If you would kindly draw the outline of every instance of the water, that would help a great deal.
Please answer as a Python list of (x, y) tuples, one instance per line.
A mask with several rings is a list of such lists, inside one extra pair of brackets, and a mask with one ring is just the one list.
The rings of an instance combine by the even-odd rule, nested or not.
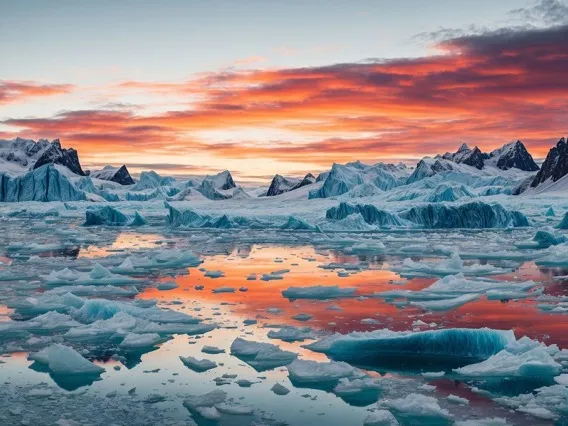
[[(27, 279), (2, 281), (0, 289), (0, 318), (8, 323), (15, 311), (7, 306), (9, 300), (43, 293), (40, 276), (67, 266), (89, 272), (94, 261), (110, 266), (119, 264), (129, 252), (149, 252), (157, 248), (193, 250), (204, 260), (200, 266), (173, 271), (155, 271), (144, 276), (134, 275), (147, 282), (138, 285), (139, 293), (131, 299), (156, 300), (159, 306), (190, 314), (206, 322), (217, 322), (221, 327), (198, 336), (176, 335), (166, 342), (121, 360), (90, 344), (87, 357), (106, 369), (99, 379), (81, 386), (63, 381), (33, 367), (27, 352), (13, 351), (4, 343), (0, 367), (1, 424), (52, 424), (61, 419), (87, 424), (187, 424), (190, 414), (181, 402), (189, 395), (200, 395), (215, 389), (224, 389), (230, 399), (256, 409), (255, 416), (223, 415), (220, 425), (272, 424), (313, 425), (361, 425), (377, 401), (346, 401), (325, 390), (295, 387), (290, 381), (285, 367), (259, 372), (230, 354), (229, 347), (236, 337), (275, 344), (283, 349), (298, 353), (301, 358), (323, 362), (328, 357), (302, 347), (312, 341), (287, 342), (267, 338), (267, 332), (281, 325), (311, 326), (316, 336), (380, 329), (410, 330), (417, 319), (431, 325), (430, 329), (487, 327), (514, 331), (517, 337), (524, 336), (568, 349), (568, 315), (554, 314), (540, 309), (534, 297), (506, 302), (481, 298), (450, 311), (427, 312), (418, 307), (401, 306), (368, 296), (375, 292), (391, 290), (422, 290), (438, 280), (434, 277), (406, 279), (388, 269), (408, 255), (371, 253), (356, 255), (344, 247), (348, 238), (310, 244), (310, 235), (287, 233), (249, 235), (227, 232), (173, 232), (165, 230), (133, 232), (99, 228), (85, 230), (56, 219), (51, 223), (20, 219), (4, 225), (8, 239), (1, 258), (3, 271), (12, 271)], [(503, 417), (513, 424), (550, 424), (545, 420), (511, 411), (488, 396), (474, 391), (470, 383), (441, 378), (426, 379), (421, 374), (385, 369), (365, 371), (382, 382), (378, 399), (388, 400), (408, 395), (427, 382), (437, 387), (434, 392), (421, 392), (434, 397), (457, 418)], [(534, 262), (514, 262), (514, 271), (494, 278), (511, 281), (531, 280), (544, 284), (544, 295), (567, 296), (566, 281), (552, 278), (566, 274), (566, 270), (539, 268)], [(288, 287), (331, 285), (356, 288), (356, 297), (327, 300), (289, 300), (281, 295)], [(188, 356), (215, 361), (218, 367), (198, 374), (184, 366), (178, 356)], [(386, 235), (375, 234), (373, 238), (393, 243), (397, 252), (425, 234), (399, 233), (388, 240)], [(525, 384), (499, 384), (495, 392), (501, 394), (516, 394), (533, 390)], [(432, 245), (457, 238), (452, 234), (426, 234)], [(22, 250), (10, 249), (9, 243), (29, 244), (31, 240), (47, 247)], [(331, 263), (366, 266), (361, 270), (321, 268)], [(445, 400), (450, 393), (470, 400), (468, 408)], [(287, 396), (277, 396), (270, 390), (276, 382), (291, 390)], [(205, 344), (225, 349), (225, 353), (208, 355), (200, 351)], [(262, 281), (262, 275), (287, 269), (280, 280)], [(170, 290), (157, 290), (157, 283), (175, 281), (178, 287)], [(482, 245), (486, 234), (471, 234), (469, 243)], [(225, 385), (217, 386), (214, 379), (235, 374)], [(206, 278), (205, 271), (223, 271), (221, 278)], [(213, 293), (214, 288), (234, 287), (235, 293)], [(234, 382), (243, 378), (254, 383), (251, 387), (240, 387)], [(294, 319), (297, 314), (308, 314), (312, 318), (306, 322)], [(505, 231), (499, 238), (521, 239), (524, 235), (508, 235)], [(512, 261), (491, 261), (496, 265), (511, 267)], [(149, 395), (159, 395), (164, 401), (149, 401)], [(215, 424), (194, 416), (199, 425)], [(245, 326), (243, 321), (257, 319), (257, 324)], [(411, 419), (401, 420), (407, 424), (421, 424)], [(347, 276), (339, 276), (337, 271), (348, 271)], [(34, 396), (34, 389), (47, 393)], [(414, 260), (436, 258), (414, 256)], [(256, 273), (257, 280), (246, 279)], [(36, 229), (32, 237), (28, 229)]]

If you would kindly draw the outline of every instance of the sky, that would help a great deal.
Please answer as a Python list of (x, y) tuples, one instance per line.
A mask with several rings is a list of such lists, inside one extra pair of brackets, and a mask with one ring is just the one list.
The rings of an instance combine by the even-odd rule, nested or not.
[(115, 1), (79, 2), (72, 0), (0, 0), (0, 138), (60, 138), (63, 146), (77, 149), (85, 169), (126, 164), (133, 172), (150, 169), (166, 174), (206, 174), (228, 169), (243, 181), (266, 180), (275, 174), (296, 175), (327, 170), (333, 162), (343, 163), (355, 160), (414, 163), (424, 156), (453, 151), (464, 142), (488, 152), (513, 140), (522, 140), (535, 158), (542, 158), (565, 132), (568, 107), (568, 4), (563, 0), (373, 0), (255, 0)]

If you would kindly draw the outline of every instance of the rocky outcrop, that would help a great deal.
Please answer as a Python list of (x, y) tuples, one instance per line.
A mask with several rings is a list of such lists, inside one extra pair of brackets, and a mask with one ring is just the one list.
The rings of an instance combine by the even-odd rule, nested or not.
[(568, 174), (568, 144), (563, 136), (556, 145), (549, 152), (541, 168), (535, 177), (530, 186), (534, 188), (543, 183), (549, 180), (555, 182)]
[(71, 148), (67, 149), (62, 149), (59, 139), (57, 139), (52, 142), (50, 147), (46, 149), (33, 166), (33, 170), (35, 170), (46, 164), (59, 164), (65, 166), (74, 173), (81, 176), (85, 176), (85, 174), (81, 167), (77, 151)]

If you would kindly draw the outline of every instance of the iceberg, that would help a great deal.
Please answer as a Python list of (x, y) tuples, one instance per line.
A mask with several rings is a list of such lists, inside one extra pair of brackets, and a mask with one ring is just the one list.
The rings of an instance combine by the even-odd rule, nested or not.
[(335, 394), (351, 405), (358, 406), (366, 406), (375, 402), (376, 402), (381, 391), (381, 380), (379, 379), (368, 377), (362, 378), (344, 378), (340, 379), (337, 385), (333, 389), (333, 393)]
[(195, 396), (189, 396), (183, 401), (183, 405), (192, 413), (194, 413), (207, 420), (217, 421), (222, 417), (215, 407), (216, 404), (221, 404), (225, 402), (227, 395), (224, 391), (217, 389), (203, 395)]
[(386, 211), (377, 209), (375, 206), (371, 205), (350, 204), (342, 201), (339, 206), (330, 208), (326, 212), (326, 219), (333, 220), (342, 220), (351, 215), (357, 214), (361, 215), (367, 224), (376, 225), (380, 227), (399, 227), (413, 225), (401, 219), (398, 215)]
[(538, 230), (532, 240), (537, 243), (538, 247), (549, 248), (547, 247), (558, 245), (566, 242), (567, 240), (564, 235), (555, 233), (552, 228)]
[(311, 327), (303, 327), (285, 326), (277, 330), (270, 330), (267, 335), (268, 338), (273, 339), (277, 339), (288, 342), (301, 341), (313, 338), (312, 331)]
[(132, 332), (127, 334), (122, 341), (119, 346), (122, 349), (136, 349), (152, 347), (159, 343), (163, 342), (163, 338), (157, 333), (149, 333), (141, 334)]
[(297, 218), (293, 216), (289, 216), (287, 222), (280, 226), (280, 229), (287, 230), (297, 230), (314, 231), (318, 231), (317, 227), (314, 226), (301, 219)]
[(552, 378), (560, 373), (562, 366), (553, 359), (548, 350), (542, 347), (537, 347), (519, 354), (512, 353), (505, 349), (492, 356), (486, 360), (479, 363), (465, 366), (454, 370), (455, 373), (469, 378), (482, 377), (514, 377), (537, 378), (541, 379), (545, 377)]
[(87, 210), (86, 211), (86, 220), (83, 226), (105, 225), (110, 226), (142, 226), (147, 224), (146, 220), (136, 211), (133, 217), (128, 216), (111, 206), (106, 206)]
[(105, 371), (103, 368), (92, 363), (86, 359), (72, 348), (61, 344), (53, 344), (36, 353), (31, 354), (28, 358), (46, 366), (52, 374), (61, 375), (98, 375)]
[(286, 395), (291, 391), (279, 383), (277, 383), (272, 386), (271, 391), (277, 395), (281, 396)]
[(485, 360), (503, 349), (510, 343), (516, 340), (513, 331), (496, 330), (487, 328), (475, 329), (456, 328), (452, 329), (417, 331), (404, 331), (398, 332), (386, 329), (366, 332), (353, 332), (345, 335), (335, 334), (305, 346), (312, 351), (324, 353), (333, 360), (344, 361), (361, 366), (374, 367), (390, 366), (400, 370), (420, 370), (437, 366), (444, 368), (458, 367)]
[(563, 218), (559, 224), (557, 226), (558, 229), (568, 229), (568, 211), (563, 217)]
[(183, 364), (192, 370), (199, 372), (203, 372), (217, 367), (217, 364), (215, 362), (205, 359), (200, 360), (190, 356), (186, 357), (181, 356), (179, 357)]
[(520, 212), (507, 210), (499, 204), (491, 205), (478, 201), (456, 206), (452, 206), (443, 204), (430, 204), (414, 207), (407, 211), (402, 213), (401, 217), (420, 226), (428, 229), (449, 228), (498, 228), (521, 227), (529, 226), (529, 222), (526, 216)]
[(428, 424), (434, 419), (442, 419), (450, 420), (452, 417), (448, 410), (441, 408), (436, 398), (415, 393), (411, 393), (403, 398), (392, 400), (382, 401), (380, 404), (395, 412), (399, 417), (408, 421), (412, 424), (420, 420), (424, 424)]
[(230, 350), (232, 355), (245, 362), (258, 371), (263, 371), (272, 369), (278, 367), (288, 365), (296, 359), (297, 354), (287, 351), (282, 350), (276, 345), (267, 343), (248, 341), (242, 338), (238, 338), (233, 341)]
[(370, 414), (366, 417), (364, 421), (363, 426), (399, 426), (399, 423), (391, 412), (387, 410), (382, 409), (375, 411)]
[(361, 371), (345, 362), (320, 362), (308, 360), (300, 360), (296, 359), (287, 366), (290, 380), (296, 387), (314, 387), (320, 389), (332, 389), (337, 386), (340, 379), (347, 378), (359, 378), (365, 376)]

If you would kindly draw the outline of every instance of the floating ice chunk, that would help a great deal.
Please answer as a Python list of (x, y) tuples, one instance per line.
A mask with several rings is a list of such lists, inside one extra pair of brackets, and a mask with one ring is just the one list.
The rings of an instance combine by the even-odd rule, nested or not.
[[(434, 283), (430, 286), (420, 291), (390, 291), (374, 293), (373, 296), (383, 298), (387, 300), (402, 298), (412, 301), (418, 301), (417, 305), (427, 309), (443, 308), (447, 309), (459, 306), (470, 301), (469, 297), (474, 300), (484, 293), (489, 295), (492, 292), (515, 292), (518, 296), (523, 295), (531, 296), (534, 294), (529, 292), (535, 285), (534, 281), (518, 282), (512, 282), (482, 278), (470, 279), (464, 278), (463, 274), (457, 274), (444, 277)], [(434, 301), (432, 302), (422, 302), (424, 301)], [(463, 298), (457, 298), (463, 296)]]
[(365, 318), (361, 320), (360, 323), (364, 325), (377, 325), (381, 323), (379, 320), (372, 318)]
[(325, 299), (345, 297), (353, 297), (357, 288), (342, 288), (336, 285), (327, 286), (317, 285), (319, 286), (303, 287), (290, 287), (287, 289), (282, 291), (282, 295), (287, 298), (292, 300), (299, 299)]
[(159, 334), (155, 333), (142, 334), (134, 333), (128, 333), (120, 344), (120, 348), (125, 349), (131, 349), (146, 348), (154, 346), (164, 340)]
[(119, 312), (124, 312), (134, 317), (154, 322), (165, 323), (197, 324), (201, 321), (184, 313), (171, 310), (161, 309), (155, 306), (145, 307), (139, 307), (134, 304), (102, 299), (91, 299), (84, 300), (82, 306), (78, 309), (72, 311), (70, 316), (79, 321), (85, 323), (90, 323), (100, 319), (109, 319)]
[(550, 386), (538, 388), (531, 393), (510, 397), (501, 397), (494, 399), (497, 402), (516, 409), (521, 412), (527, 413), (537, 417), (549, 420), (553, 420), (565, 415), (568, 409), (568, 387), (559, 384)]
[(174, 281), (169, 281), (167, 282), (163, 282), (158, 284), (156, 287), (158, 290), (163, 291), (175, 289), (179, 287)]
[(366, 406), (376, 401), (381, 390), (380, 380), (369, 377), (365, 377), (363, 378), (344, 378), (340, 379), (337, 385), (333, 389), (334, 393), (351, 405), (360, 406)]
[(356, 378), (364, 376), (361, 371), (350, 365), (344, 362), (319, 362), (308, 360), (300, 360), (296, 359), (287, 366), (290, 380), (297, 386), (335, 387), (339, 380), (343, 378)]
[(72, 341), (85, 343), (90, 342), (96, 343), (97, 342), (106, 341), (117, 335), (124, 335), (137, 327), (140, 321), (135, 318), (123, 312), (119, 312), (107, 320), (98, 320), (90, 324), (72, 328), (64, 335), (65, 339)]
[(271, 369), (289, 364), (296, 359), (297, 354), (287, 351), (281, 350), (278, 346), (267, 343), (248, 341), (238, 337), (231, 345), (231, 354), (245, 362), (258, 371), (262, 371)]
[(309, 314), (301, 313), (296, 315), (295, 315), (291, 318), (301, 322), (309, 321), (313, 316)]
[(85, 213), (86, 215), (86, 220), (83, 226), (105, 225), (110, 226), (141, 226), (147, 224), (146, 221), (137, 211), (133, 217), (127, 215), (115, 208), (110, 206), (103, 206), (105, 207), (91, 208), (87, 209)]
[(568, 211), (563, 217), (562, 221), (557, 225), (557, 228), (560, 229), (568, 229)]
[(208, 420), (219, 420), (221, 416), (215, 407), (215, 405), (224, 403), (227, 396), (226, 392), (219, 389), (217, 389), (203, 395), (195, 396), (190, 396), (183, 401), (183, 404), (190, 412), (195, 413)]
[(445, 374), (444, 370), (439, 372), (425, 372), (421, 373), (422, 376), (428, 378), (439, 378), (444, 376)]
[(510, 424), (503, 418), (498, 418), (496, 417), (494, 418), (473, 419), (471, 420), (457, 421), (453, 426), (507, 426)]
[(260, 279), (264, 281), (279, 280), (283, 279), (283, 274), (290, 272), (290, 270), (286, 269), (282, 270), (280, 270), (271, 272), (267, 274), (263, 274), (261, 278)]
[(518, 408), (518, 411), (532, 415), (532, 416), (546, 420), (555, 420), (558, 416), (549, 410), (545, 408), (536, 405), (526, 404), (528, 405)]
[(233, 293), (235, 292), (235, 288), (226, 286), (222, 286), (224, 287), (219, 287), (215, 289), (212, 290), (212, 293)]
[(219, 270), (209, 270), (205, 272), (204, 276), (210, 278), (214, 279), (223, 277), (225, 276), (224, 272), (223, 272)]
[(480, 296), (480, 294), (466, 294), (452, 298), (439, 300), (416, 302), (410, 302), (411, 305), (419, 307), (426, 310), (437, 311), (443, 311), (455, 309), (467, 303), (477, 300)]
[(233, 415), (252, 415), (254, 410), (250, 407), (240, 405), (223, 403), (219, 403), (214, 406), (218, 411), (224, 414)]
[(494, 275), (512, 271), (509, 269), (498, 268), (488, 264), (484, 265), (476, 264), (465, 266), (463, 261), (457, 252), (454, 252), (450, 258), (436, 263), (426, 262), (418, 262), (414, 261), (410, 258), (406, 258), (401, 265), (391, 269), (404, 277), (422, 277), (452, 275), (461, 273), (465, 275)]
[(286, 342), (301, 341), (313, 338), (312, 330), (311, 327), (300, 327), (286, 326), (276, 330), (270, 330), (267, 335), (270, 339), (279, 339)]
[(275, 383), (272, 387), (271, 390), (274, 394), (282, 396), (287, 394), (291, 391), (279, 383)]
[(568, 386), (568, 374), (562, 374), (554, 378), (554, 381), (559, 384), (561, 385)]
[(554, 246), (542, 251), (544, 257), (541, 257), (536, 260), (536, 264), (540, 266), (568, 266), (568, 244), (565, 243)]
[(197, 372), (203, 372), (217, 367), (217, 364), (215, 362), (205, 359), (200, 360), (196, 358), (190, 356), (186, 357), (180, 356), (180, 360), (182, 361), (184, 365), (193, 370)]
[(209, 354), (217, 354), (224, 353), (225, 351), (225, 349), (207, 345), (202, 348), (201, 352)]
[(482, 362), (465, 366), (454, 370), (457, 374), (469, 377), (538, 377), (555, 376), (560, 373), (562, 366), (553, 359), (546, 349), (538, 347), (520, 354), (516, 354), (503, 350)]
[[(81, 324), (74, 320), (68, 315), (59, 313), (55, 311), (49, 311), (28, 321), (16, 323), (22, 328), (24, 328), (28, 331), (38, 334), (42, 332), (56, 332), (65, 331), (81, 325)], [(0, 335), (3, 329), (2, 326), (10, 325), (10, 323), (2, 322), (4, 323), (0, 323)]]
[(454, 403), (462, 405), (469, 405), (469, 400), (465, 398), (460, 397), (452, 394), (450, 394), (447, 398), (448, 401)]
[(532, 240), (536, 243), (538, 247), (546, 248), (552, 246), (558, 245), (566, 242), (567, 241), (565, 236), (556, 232), (551, 228), (544, 228), (546, 229), (541, 229), (536, 232)]
[(199, 266), (203, 261), (191, 251), (187, 250), (162, 249), (145, 253), (145, 255), (133, 255), (126, 259), (120, 266), (111, 269), (113, 272), (127, 274), (139, 272), (168, 269), (178, 269)]
[(445, 368), (452, 365), (465, 365), (484, 360), (503, 349), (511, 342), (516, 341), (513, 331), (494, 330), (489, 328), (473, 329), (457, 329), (430, 330), (414, 332), (407, 331), (397, 332), (386, 329), (367, 332), (353, 332), (346, 335), (335, 334), (306, 346), (310, 350), (327, 354), (331, 359), (371, 366), (391, 365), (396, 368), (417, 369), (421, 370), (427, 367), (439, 365)]
[(431, 397), (420, 394), (412, 393), (403, 398), (392, 400), (381, 401), (382, 405), (386, 406), (397, 413), (401, 418), (418, 418), (423, 419), (424, 423), (427, 423), (428, 419), (436, 418), (447, 419), (451, 419), (451, 416), (448, 410), (441, 408), (436, 398)]
[(363, 426), (398, 426), (399, 423), (391, 412), (387, 410), (382, 409), (375, 411), (370, 414), (366, 417), (364, 421)]
[(78, 296), (88, 296), (111, 297), (131, 297), (137, 295), (139, 292), (137, 288), (133, 286), (129, 286), (124, 288), (108, 285), (104, 286), (76, 285), (70, 285), (68, 286), (61, 286), (47, 291), (44, 294), (62, 295), (68, 293)]
[(72, 348), (61, 344), (52, 344), (39, 352), (31, 354), (28, 358), (45, 365), (53, 374), (60, 375), (98, 375), (105, 371), (103, 368), (92, 363), (86, 359)]
[(72, 271), (67, 268), (57, 271), (53, 271), (49, 274), (41, 277), (45, 283), (49, 286), (80, 285), (123, 285), (137, 283), (141, 281), (134, 278), (113, 273), (103, 266), (97, 263), (89, 273), (84, 272)]

